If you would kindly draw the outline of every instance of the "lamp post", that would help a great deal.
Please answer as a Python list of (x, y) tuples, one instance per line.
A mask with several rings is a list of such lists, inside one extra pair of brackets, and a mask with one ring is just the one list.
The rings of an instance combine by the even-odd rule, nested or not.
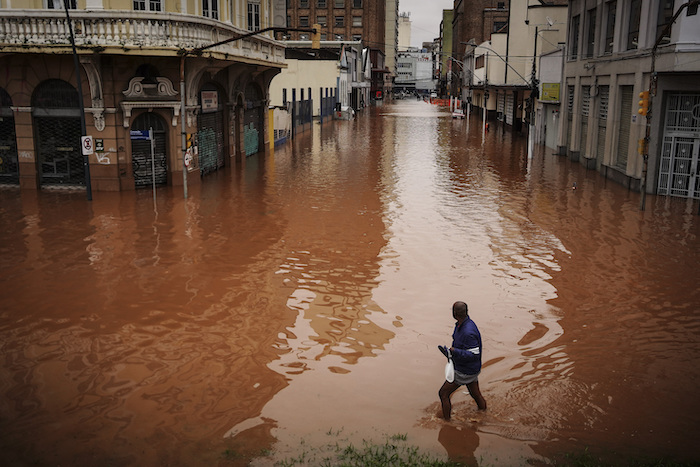
[(529, 125), (528, 132), (528, 158), (532, 158), (534, 151), (535, 116), (535, 101), (539, 96), (538, 82), (536, 72), (537, 50), (538, 26), (535, 26), (534, 46), (532, 67), (530, 85), (530, 96), (528, 97), (529, 105), (528, 113), (527, 117)]
[[(488, 52), (485, 55), (486, 58), (485, 67), (486, 78), (484, 82), (484, 89), (486, 101), (488, 97), (487, 85), (488, 81), (488, 65), (489, 51), (496, 55), (509, 68), (521, 79), (524, 81), (530, 90), (530, 95), (527, 101), (529, 104), (529, 108), (525, 118), (529, 124), (528, 147), (528, 157), (532, 157), (534, 146), (534, 102), (537, 97), (538, 91), (538, 82), (536, 78), (536, 43), (537, 31), (536, 29), (535, 42), (535, 50), (533, 58), (533, 67), (530, 81), (526, 78), (511, 65), (506, 58), (502, 57), (499, 53), (489, 47), (482, 45), (477, 45), (473, 39), (467, 42), (460, 42), (462, 44), (473, 47), (473, 54), (478, 49), (484, 49)], [(484, 128), (486, 124), (486, 102), (484, 105)]]

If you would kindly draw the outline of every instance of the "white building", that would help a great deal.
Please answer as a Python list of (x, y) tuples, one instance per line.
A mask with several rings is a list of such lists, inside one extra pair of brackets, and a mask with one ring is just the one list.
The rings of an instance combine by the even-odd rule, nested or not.
[[(647, 192), (700, 199), (700, 17), (697, 0), (687, 5), (683, 0), (572, 0), (569, 5), (569, 25), (563, 94), (562, 127), (559, 137), (560, 152), (635, 190), (642, 188)], [(646, 118), (638, 113), (640, 92), (651, 90), (651, 111)], [(644, 150), (638, 151), (639, 143), (648, 133), (648, 163), (645, 163)]]
[(398, 51), (408, 51), (411, 47), (411, 26), (410, 13), (403, 12), (399, 14), (398, 23)]
[(395, 90), (399, 89), (412, 91), (413, 90), (424, 93), (435, 90), (436, 86), (436, 81), (434, 77), (434, 65), (433, 54), (429, 52), (418, 51), (417, 49), (412, 49), (408, 51), (399, 52), (397, 59), (397, 76), (395, 82)]

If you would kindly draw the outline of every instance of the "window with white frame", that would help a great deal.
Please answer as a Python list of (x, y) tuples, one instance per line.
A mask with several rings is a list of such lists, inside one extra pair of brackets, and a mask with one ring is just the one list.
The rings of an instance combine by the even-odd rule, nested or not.
[(316, 24), (321, 25), (319, 26), (326, 27), (327, 25), (327, 16), (323, 15), (320, 15), (316, 17)]
[(203, 16), (212, 18), (213, 19), (219, 19), (219, 13), (218, 0), (202, 0), (202, 12)]
[(260, 0), (249, 0), (247, 6), (247, 15), (248, 19), (247, 23), (248, 25), (248, 30), (253, 31), (260, 31)]
[(345, 0), (334, 0), (334, 7), (340, 9), (345, 8)]
[(363, 19), (362, 16), (353, 16), (352, 22), (352, 26), (355, 27), (362, 27), (363, 24), (362, 19)]

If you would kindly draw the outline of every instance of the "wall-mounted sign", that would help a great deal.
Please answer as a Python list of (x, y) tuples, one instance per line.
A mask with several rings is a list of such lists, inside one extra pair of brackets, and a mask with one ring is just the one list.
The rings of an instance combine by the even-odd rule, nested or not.
[(218, 95), (217, 91), (201, 91), (202, 113), (214, 112), (218, 110)]
[(545, 102), (560, 102), (560, 83), (542, 83), (542, 91), (539, 100)]

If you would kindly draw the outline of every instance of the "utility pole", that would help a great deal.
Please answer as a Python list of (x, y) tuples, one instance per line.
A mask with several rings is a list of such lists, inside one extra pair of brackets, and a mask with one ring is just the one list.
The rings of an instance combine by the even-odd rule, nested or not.
[(537, 49), (538, 31), (538, 26), (535, 26), (535, 32), (532, 69), (530, 83), (530, 95), (528, 99), (529, 103), (528, 115), (527, 116), (529, 125), (528, 132), (528, 158), (532, 158), (534, 153), (535, 125), (535, 118), (536, 114), (535, 107), (535, 102), (539, 95), (539, 90), (536, 72)]

